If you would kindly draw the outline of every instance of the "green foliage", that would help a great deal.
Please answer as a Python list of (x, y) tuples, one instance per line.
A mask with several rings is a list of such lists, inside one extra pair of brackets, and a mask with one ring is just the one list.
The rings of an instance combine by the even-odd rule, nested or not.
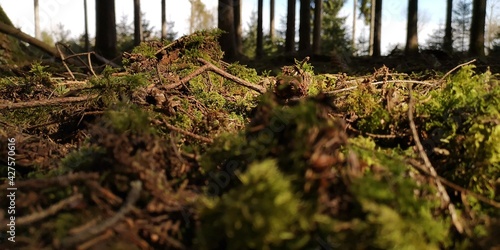
[(45, 71), (48, 66), (45, 66), (41, 65), (41, 62), (34, 62), (31, 66), (31, 68), (29, 72), (32, 74), (30, 80), (35, 83), (39, 83), (46, 86), (50, 87), (52, 85), (52, 81), (50, 80), (51, 74)]
[(112, 130), (118, 134), (124, 133), (131, 134), (136, 134), (153, 133), (154, 131), (150, 125), (150, 121), (148, 112), (141, 109), (135, 106), (131, 105), (121, 104), (123, 105), (118, 105), (113, 109), (106, 112), (102, 121), (106, 124), (105, 126), (112, 128)]
[(432, 100), (426, 104), (416, 107), (420, 115), (433, 117), (425, 120), (426, 129), (429, 134), (435, 134), (431, 142), (434, 146), (448, 149), (452, 155), (447, 164), (440, 167), (447, 170), (442, 174), (465, 187), (492, 198), (498, 199), (499, 195), (495, 189), (494, 181), (500, 177), (500, 150), (499, 146), (500, 134), (499, 125), (494, 121), (500, 118), (500, 90), (496, 81), (492, 79), (490, 73), (475, 74), (472, 66), (465, 66), (449, 80), (443, 90), (437, 90), (432, 93)]

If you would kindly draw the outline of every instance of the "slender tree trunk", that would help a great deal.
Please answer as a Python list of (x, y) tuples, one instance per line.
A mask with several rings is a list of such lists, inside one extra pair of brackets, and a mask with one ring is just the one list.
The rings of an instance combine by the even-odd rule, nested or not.
[(452, 20), (453, 0), (447, 0), (446, 18), (445, 29), (445, 35), (443, 43), (443, 50), (449, 53), (453, 53), (453, 49), (452, 44), (453, 44), (452, 37)]
[(321, 33), (322, 13), (322, 4), (323, 0), (315, 0), (314, 13), (314, 20), (313, 41), (313, 53), (316, 54), (320, 54), (321, 50)]
[(381, 33), (382, 13), (382, 0), (376, 0), (375, 3), (374, 30), (373, 51), (373, 55), (371, 56), (378, 57), (381, 55)]
[(369, 55), (373, 57), (374, 34), (375, 36), (375, 0), (371, 0), (370, 21), (370, 28), (369, 47)]
[(352, 37), (352, 48), (354, 54), (356, 50), (356, 29), (357, 11), (357, 0), (353, 0), (353, 12)]
[(263, 0), (258, 0), (258, 14), (257, 33), (257, 37), (256, 54), (257, 58), (262, 57), (264, 53), (263, 52)]
[(237, 58), (236, 43), (235, 38), (234, 15), (233, 0), (219, 0), (218, 5), (218, 28), (226, 32), (220, 36), (219, 41), (221, 48), (225, 53), (224, 58), (228, 60), (234, 60)]
[(161, 39), (164, 40), (166, 39), (167, 35), (167, 30), (166, 13), (166, 0), (161, 0)]
[(274, 42), (275, 32), (275, 0), (270, 0), (270, 32), (269, 34), (271, 42)]
[(90, 51), (90, 43), (89, 39), (88, 24), (88, 13), (87, 4), (87, 0), (84, 0), (84, 35), (85, 51)]
[(473, 12), (472, 17), (470, 37), (469, 54), (472, 56), (477, 56), (481, 58), (485, 58), (484, 45), (485, 24), (486, 10), (486, 0), (473, 0)]
[(311, 24), (310, 26), (311, 19), (310, 0), (300, 0), (300, 13), (299, 36), (299, 51), (306, 52), (311, 50)]
[(108, 59), (112, 59), (116, 58), (118, 54), (117, 49), (117, 36), (116, 31), (115, 8), (115, 0), (99, 0), (95, 2), (96, 10), (96, 41), (95, 43), (96, 51), (106, 58)]
[(408, 10), (407, 27), (407, 37), (406, 41), (405, 54), (411, 56), (418, 54), (418, 31), (417, 27), (418, 19), (418, 0), (409, 0)]
[(290, 53), (295, 52), (295, 28), (296, 4), (296, 0), (288, 0), (287, 11), (287, 26), (286, 30), (285, 47), (285, 51)]
[(241, 0), (234, 0), (233, 6), (234, 16), (235, 35), (236, 49), (236, 50), (239, 55), (243, 54), (242, 32), (241, 17)]
[(34, 15), (35, 33), (35, 38), (40, 39), (41, 39), (40, 21), (39, 14), (39, 2), (38, 0), (34, 0)]
[(142, 40), (143, 40), (142, 33), (142, 20), (141, 15), (140, 0), (134, 0), (134, 44), (135, 46), (139, 45)]

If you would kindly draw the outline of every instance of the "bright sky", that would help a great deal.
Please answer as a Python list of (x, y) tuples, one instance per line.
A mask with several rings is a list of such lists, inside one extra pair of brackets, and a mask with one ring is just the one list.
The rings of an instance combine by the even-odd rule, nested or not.
[[(41, 30), (53, 30), (58, 23), (62, 23), (66, 29), (71, 31), (71, 36), (76, 37), (84, 32), (84, 19), (83, 0), (39, 0)], [(406, 25), (407, 1), (401, 0), (383, 0), (382, 39), (382, 52), (386, 53), (392, 45), (405, 43), (406, 31)], [(427, 38), (439, 25), (444, 23), (446, 0), (419, 0), (419, 42), (424, 43)], [(26, 33), (34, 35), (34, 27), (33, 0), (0, 0), (0, 4), (4, 10), (16, 26)], [(176, 22), (174, 28), (180, 37), (189, 31), (187, 20), (190, 10), (189, 0), (166, 0), (167, 10), (167, 20)], [(141, 11), (146, 14), (146, 18), (155, 29), (159, 30), (161, 26), (161, 0), (141, 0)], [(123, 15), (127, 15), (131, 22), (133, 18), (133, 0), (115, 0), (116, 8), (116, 19), (118, 23)], [(257, 0), (242, 0), (242, 19), (243, 29), (247, 27), (252, 11), (256, 11)], [(88, 0), (89, 22), (89, 31), (92, 37), (95, 33), (95, 0)], [(281, 20), (286, 14), (287, 0), (276, 0), (276, 23), (278, 29)], [(341, 11), (341, 15), (347, 17), (346, 22), (349, 30), (352, 26), (352, 16), (353, 0), (348, 0)], [(269, 28), (269, 0), (264, 0), (264, 30)], [(216, 10), (218, 0), (202, 0), (208, 8)], [(363, 23), (361, 19), (357, 23), (358, 38), (363, 29)], [(367, 37), (369, 31), (368, 26), (363, 31)], [(297, 19), (299, 4), (297, 3)]]

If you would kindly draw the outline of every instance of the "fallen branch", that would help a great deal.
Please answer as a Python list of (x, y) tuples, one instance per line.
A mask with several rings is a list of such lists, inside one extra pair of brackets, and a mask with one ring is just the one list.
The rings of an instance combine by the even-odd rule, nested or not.
[(46, 209), (42, 211), (18, 218), (16, 222), (17, 225), (25, 225), (33, 223), (55, 214), (59, 211), (63, 209), (67, 206), (71, 204), (79, 201), (83, 199), (83, 195), (79, 193), (67, 198), (62, 200)]
[[(70, 173), (66, 175), (49, 178), (39, 179), (24, 180), (16, 182), (16, 187), (26, 189), (30, 188), (33, 189), (40, 189), (48, 187), (63, 186), (68, 186), (73, 183), (77, 181), (83, 181), (98, 180), (100, 174), (96, 173), (85, 173), (82, 172), (78, 173)], [(6, 184), (0, 186), (0, 190), (4, 190), (9, 186), (7, 182)]]
[[(496, 208), (500, 208), (500, 202), (497, 202), (486, 197), (469, 190), (458, 185), (440, 176), (436, 176), (444, 185), (449, 187), (464, 194), (470, 195), (471, 196), (484, 203)], [(426, 167), (422, 165), (417, 161), (413, 159), (409, 159), (405, 161), (414, 167), (422, 173), (432, 177), (431, 173), (428, 172)]]
[[(386, 81), (379, 81), (371, 83), (370, 84), (374, 86), (386, 83), (412, 83), (426, 85), (430, 86), (434, 86), (433, 84), (422, 81), (408, 80), (388, 80)], [(360, 86), (358, 85), (356, 86), (354, 86), (336, 90), (326, 92), (324, 93), (328, 95), (335, 94), (352, 90), (356, 89)]]
[(57, 98), (46, 100), (42, 100), (29, 102), (25, 102), (4, 104), (0, 104), (0, 110), (5, 109), (13, 109), (30, 108), (37, 107), (50, 106), (70, 103), (83, 102), (93, 99), (97, 97), (96, 95), (91, 95), (93, 96), (73, 97), (69, 97)]
[(103, 233), (104, 231), (113, 226), (122, 219), (123, 219), (126, 214), (131, 211), (138, 199), (139, 199), (142, 188), (142, 181), (137, 180), (130, 183), (131, 189), (127, 195), (127, 199), (125, 203), (116, 214), (109, 218), (105, 220), (100, 224), (95, 226), (96, 227), (91, 227), (84, 231), (74, 236), (68, 237), (61, 241), (61, 248), (66, 249), (72, 248), (82, 242), (86, 241)]
[(251, 89), (258, 92), (262, 94), (266, 93), (266, 89), (262, 86), (254, 84), (230, 74), (221, 69), (209, 62), (201, 58), (198, 58), (198, 61), (208, 66), (208, 70), (220, 75), (241, 85)]
[(0, 32), (3, 33), (10, 35), (20, 40), (36, 47), (56, 58), (60, 58), (59, 54), (58, 54), (57, 50), (56, 50), (43, 42), (42, 41), (35, 38), (10, 25), (0, 22)]
[(464, 66), (472, 63), (476, 61), (476, 59), (474, 59), (465, 63), (460, 64), (455, 67), (446, 73), (437, 83), (439, 85), (441, 85), (445, 78), (453, 72), (459, 68), (463, 67)]
[(167, 121), (163, 120), (163, 122), (168, 129), (175, 131), (180, 133), (191, 137), (198, 140), (208, 143), (213, 143), (213, 140), (209, 138), (198, 135), (174, 126), (168, 123)]
[(438, 177), (438, 175), (435, 169), (432, 165), (420, 141), (418, 133), (413, 118), (413, 107), (412, 88), (410, 83), (408, 83), (409, 94), (408, 113), (408, 117), (410, 125), (411, 130), (414, 138), (415, 143), (421, 158), (423, 159), (425, 166), (427, 170), (431, 175), (434, 179), (438, 190), (438, 194), (441, 198), (443, 203), (447, 206), (454, 226), (459, 233), (464, 233), (464, 227), (458, 216), (453, 203), (451, 203), (450, 198), (441, 181)]

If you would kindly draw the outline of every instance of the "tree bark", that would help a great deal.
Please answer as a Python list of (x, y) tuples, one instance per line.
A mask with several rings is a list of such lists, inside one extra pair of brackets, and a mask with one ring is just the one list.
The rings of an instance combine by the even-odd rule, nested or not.
[(373, 53), (372, 56), (375, 57), (380, 57), (381, 55), (381, 33), (382, 13), (382, 0), (376, 0), (375, 3), (374, 27)]
[(0, 22), (0, 33), (2, 33), (10, 35), (24, 42), (26, 42), (38, 48), (52, 56), (56, 58), (60, 59), (60, 56), (56, 49), (51, 47), (43, 42), (29, 35), (14, 27), (3, 22)]
[(117, 49), (117, 36), (116, 31), (115, 8), (115, 0), (99, 0), (95, 2), (96, 6), (96, 43), (95, 41), (96, 52), (108, 59), (112, 59), (116, 58), (118, 54)]
[(90, 44), (88, 28), (88, 13), (87, 4), (87, 0), (84, 0), (84, 38), (85, 50), (86, 52), (90, 51)]
[(234, 0), (233, 4), (234, 18), (235, 34), (236, 50), (238, 54), (239, 55), (243, 54), (242, 30), (241, 19), (241, 0)]
[(370, 3), (370, 27), (369, 46), (369, 55), (372, 56), (373, 56), (374, 35), (375, 33), (375, 0), (371, 0)]
[(134, 0), (134, 45), (137, 46), (140, 44), (143, 39), (142, 32), (142, 22), (141, 13), (140, 0)]
[(166, 13), (166, 0), (161, 0), (161, 39), (164, 40), (166, 39), (167, 35), (167, 30)]
[(356, 28), (357, 10), (357, 1), (359, 0), (353, 0), (353, 12), (352, 37), (352, 47), (353, 53), (356, 53)]
[(452, 20), (453, 0), (447, 0), (446, 18), (445, 29), (445, 34), (443, 44), (443, 50), (449, 53), (453, 53), (453, 48), (452, 43), (453, 45), (452, 36)]
[(295, 22), (296, 10), (295, 12), (296, 4), (296, 0), (288, 0), (287, 13), (287, 26), (286, 30), (285, 47), (285, 52), (287, 52), (291, 53), (295, 51)]
[(39, 14), (39, 2), (38, 0), (34, 0), (34, 16), (35, 34), (35, 38), (40, 39), (41, 39), (40, 21)]
[(299, 36), (299, 51), (303, 52), (307, 52), (311, 50), (311, 27), (310, 23), (311, 19), (310, 0), (300, 0), (300, 13)]
[(485, 58), (484, 45), (485, 24), (486, 10), (486, 0), (473, 0), (473, 8), (470, 37), (469, 52), (470, 56), (477, 56), (481, 58)]
[(409, 0), (408, 10), (407, 27), (407, 37), (406, 41), (405, 54), (409, 56), (413, 56), (417, 54), (418, 54), (418, 31), (417, 27), (418, 19), (418, 0)]
[(258, 0), (258, 8), (257, 33), (257, 37), (256, 54), (257, 58), (259, 58), (263, 56), (263, 0)]
[(321, 50), (321, 33), (322, 13), (322, 4), (323, 0), (315, 0), (314, 12), (313, 43), (313, 53), (316, 54), (320, 54)]
[(224, 58), (228, 60), (234, 60), (237, 58), (236, 43), (235, 38), (234, 15), (233, 0), (219, 0), (218, 5), (218, 28), (226, 32), (220, 36), (219, 41), (221, 48), (225, 53)]
[(274, 42), (275, 32), (275, 0), (270, 0), (270, 34), (269, 32), (270, 39), (273, 43)]

